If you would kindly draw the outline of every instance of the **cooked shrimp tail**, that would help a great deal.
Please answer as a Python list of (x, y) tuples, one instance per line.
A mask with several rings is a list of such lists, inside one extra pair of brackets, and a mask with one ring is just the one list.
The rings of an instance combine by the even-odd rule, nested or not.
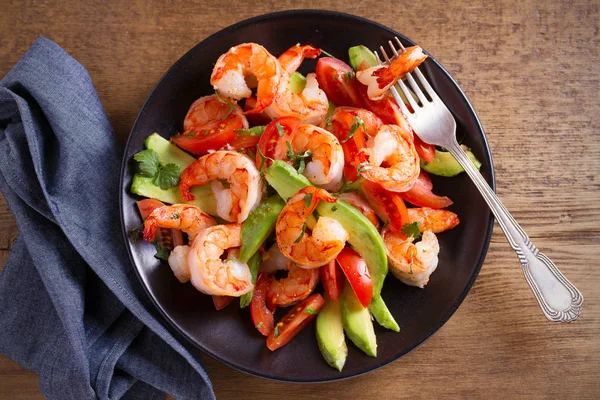
[(214, 219), (199, 208), (193, 205), (178, 204), (174, 205), (159, 207), (152, 212), (145, 221), (143, 235), (145, 241), (153, 241), (155, 237), (156, 233), (159, 228), (170, 228), (179, 229), (186, 233), (191, 241), (203, 230), (211, 226), (217, 225)]

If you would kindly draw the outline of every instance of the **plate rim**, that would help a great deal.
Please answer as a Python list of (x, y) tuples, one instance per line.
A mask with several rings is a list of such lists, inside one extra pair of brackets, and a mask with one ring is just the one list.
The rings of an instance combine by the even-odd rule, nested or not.
[[(470, 291), (480, 272), (488, 252), (494, 225), (494, 215), (490, 213), (481, 252), (475, 266), (474, 272), (454, 304), (443, 316), (438, 324), (426, 333), (424, 338), (413, 345), (404, 353), (390, 358), (367, 370), (339, 377), (320, 379), (310, 379), (294, 378), (284, 379), (266, 374), (258, 373), (242, 366), (236, 365), (222, 358), (217, 354), (203, 347), (177, 325), (158, 302), (151, 292), (134, 259), (129, 241), (128, 230), (125, 224), (123, 197), (126, 181), (124, 173), (128, 163), (127, 150), (132, 139), (132, 134), (144, 109), (158, 87), (181, 60), (188, 56), (199, 46), (204, 42), (214, 40), (233, 31), (255, 23), (276, 18), (300, 16), (317, 16), (349, 20), (363, 24), (374, 25), (411, 43), (416, 44), (413, 40), (387, 26), (375, 21), (359, 16), (342, 12), (329, 10), (299, 9), (297, 10), (287, 10), (257, 15), (232, 24), (208, 36), (194, 45), (182, 55), (169, 67), (152, 88), (138, 112), (129, 132), (123, 151), (123, 157), (120, 169), (119, 192), (119, 211), (121, 230), (129, 258), (142, 287), (154, 306), (168, 323), (181, 336), (188, 342), (205, 354), (229, 367), (252, 376), (279, 382), (302, 383), (307, 384), (316, 383), (335, 382), (353, 378), (373, 372), (404, 357), (419, 347), (434, 335), (454, 314), (463, 302)], [(425, 49), (428, 56), (451, 82), (461, 95), (464, 101), (464, 105), (473, 116), (477, 127), (480, 131), (485, 153), (490, 163), (490, 186), (496, 193), (496, 184), (493, 158), (486, 134), (479, 118), (466, 94), (449, 72)]]

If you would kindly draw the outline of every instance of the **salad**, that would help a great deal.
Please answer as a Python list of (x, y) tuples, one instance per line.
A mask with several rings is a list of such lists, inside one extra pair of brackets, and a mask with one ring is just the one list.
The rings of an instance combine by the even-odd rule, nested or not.
[[(408, 48), (388, 66), (379, 66), (372, 52), (362, 45), (349, 48), (349, 65), (313, 46), (296, 44), (276, 58), (259, 44), (247, 43), (232, 47), (216, 61), (210, 80), (216, 92), (195, 100), (183, 121), (183, 131), (167, 140), (155, 133), (147, 138), (144, 150), (133, 156), (138, 166), (130, 191), (145, 198), (137, 203), (144, 224), (130, 231), (133, 242), (141, 235), (156, 247), (156, 257), (167, 261), (176, 278), (183, 283), (190, 282), (198, 291), (211, 296), (218, 311), (239, 298), (239, 307), (247, 308), (258, 333), (267, 337), (266, 345), (272, 352), (288, 343), (314, 319), (319, 349), (328, 364), (341, 371), (347, 357), (346, 337), (367, 355), (375, 357), (377, 347), (373, 321), (397, 333), (400, 328), (380, 295), (388, 270), (405, 284), (423, 288), (438, 265), (439, 242), (436, 235), (460, 224), (457, 214), (444, 209), (453, 203), (448, 197), (435, 195), (428, 173), (451, 177), (463, 170), (447, 151), (422, 142), (413, 132), (387, 90), (427, 58), (419, 46)], [(305, 58), (318, 59), (315, 71), (303, 76), (297, 70)], [(288, 309), (284, 317), (275, 322), (276, 308)]]

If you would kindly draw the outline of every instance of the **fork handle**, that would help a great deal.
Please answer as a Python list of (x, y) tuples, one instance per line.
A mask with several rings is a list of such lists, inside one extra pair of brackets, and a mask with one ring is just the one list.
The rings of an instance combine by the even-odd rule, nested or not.
[(550, 321), (559, 322), (572, 322), (580, 315), (583, 301), (583, 297), (579, 290), (570, 282), (563, 275), (551, 260), (538, 250), (531, 242), (528, 236), (505, 207), (470, 160), (464, 150), (455, 141), (448, 149), (465, 170), (481, 193), (500, 225), (510, 245), (516, 253), (521, 263), (524, 275), (540, 306), (542, 311)]

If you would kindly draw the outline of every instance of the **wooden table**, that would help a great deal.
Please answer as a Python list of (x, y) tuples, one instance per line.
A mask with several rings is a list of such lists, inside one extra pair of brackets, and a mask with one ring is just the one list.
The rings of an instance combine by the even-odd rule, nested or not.
[[(600, 128), (598, 2), (497, 1), (456, 2), (451, 6), (445, 1), (411, 2), (347, 1), (204, 1), (201, 5), (182, 1), (82, 2), (71, 0), (59, 4), (10, 1), (2, 1), (0, 21), (0, 76), (4, 76), (40, 33), (54, 40), (88, 68), (111, 122), (123, 143), (147, 94), (166, 69), (197, 42), (226, 26), (254, 15), (290, 8), (324, 8), (357, 14), (391, 27), (418, 42), (446, 67), (469, 96), (484, 126), (493, 153), (499, 195), (536, 244), (548, 254), (585, 296), (583, 314), (575, 323), (564, 325), (546, 322), (526, 284), (516, 258), (497, 225), (483, 269), (466, 300), (449, 322), (425, 344), (404, 358), (373, 373), (347, 381), (317, 385), (285, 384), (248, 376), (206, 357), (206, 364), (219, 399), (356, 398), (390, 399), (403, 397), (532, 398), (600, 398), (600, 305), (600, 244)], [(36, 376), (0, 355), (0, 399), (41, 399)], [(0, 270), (18, 233), (9, 209), (0, 195)]]

